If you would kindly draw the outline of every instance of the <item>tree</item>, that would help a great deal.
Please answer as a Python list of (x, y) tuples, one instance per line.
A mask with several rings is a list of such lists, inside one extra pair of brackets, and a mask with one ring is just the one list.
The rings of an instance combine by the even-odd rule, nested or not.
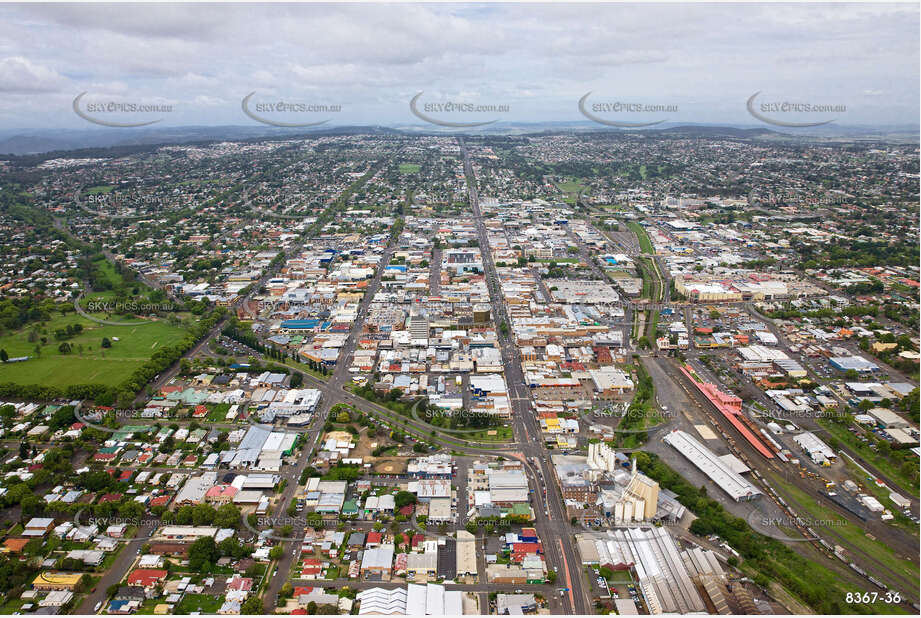
[(272, 560), (277, 560), (281, 559), (284, 554), (284, 549), (282, 545), (277, 545), (272, 547), (269, 553), (269, 558)]
[(214, 525), (223, 528), (238, 528), (240, 523), (241, 513), (240, 509), (236, 506), (232, 504), (224, 504), (217, 509), (214, 518)]
[(406, 491), (399, 491), (396, 495), (394, 499), (395, 505), (398, 509), (411, 504), (415, 504), (417, 500), (416, 495), (410, 492)]
[(241, 615), (259, 615), (264, 613), (261, 600), (257, 595), (251, 595), (242, 603), (240, 611)]
[(188, 551), (189, 568), (193, 571), (202, 571), (205, 565), (209, 565), (216, 561), (219, 556), (218, 549), (213, 537), (204, 536), (198, 539), (191, 544)]
[(111, 344), (110, 340), (106, 337), (102, 337), (101, 347), (104, 348), (111, 348)]

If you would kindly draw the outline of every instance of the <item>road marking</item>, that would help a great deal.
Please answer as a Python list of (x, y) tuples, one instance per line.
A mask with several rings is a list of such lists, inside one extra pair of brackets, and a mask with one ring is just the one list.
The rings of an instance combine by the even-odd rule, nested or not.
[(562, 539), (558, 538), (558, 542), (563, 560), (564, 570), (565, 568), (567, 582), (567, 586), (569, 590), (569, 596), (571, 607), (575, 613), (574, 597), (573, 592), (572, 582), (570, 574), (568, 567), (568, 563), (563, 546)]

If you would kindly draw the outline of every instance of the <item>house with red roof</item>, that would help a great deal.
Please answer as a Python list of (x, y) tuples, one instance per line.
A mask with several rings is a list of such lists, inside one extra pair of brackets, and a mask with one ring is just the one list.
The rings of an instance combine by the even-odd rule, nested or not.
[(382, 541), (382, 533), (378, 531), (368, 531), (365, 547), (371, 548), (376, 547), (380, 545)]
[(231, 579), (227, 581), (226, 588), (228, 590), (249, 592), (252, 588), (253, 584), (253, 579), (248, 577), (242, 577), (236, 573)]
[(162, 495), (153, 498), (150, 502), (150, 507), (157, 506), (164, 506), (168, 505), (172, 498), (172, 495)]
[(126, 582), (129, 586), (138, 586), (148, 590), (153, 588), (159, 583), (165, 580), (169, 571), (162, 569), (136, 569), (128, 575)]
[(511, 560), (515, 563), (521, 563), (526, 556), (531, 555), (538, 555), (542, 553), (542, 549), (540, 543), (513, 543), (511, 549)]
[(211, 502), (221, 504), (225, 504), (230, 503), (238, 492), (238, 488), (228, 484), (220, 484), (212, 487), (205, 493), (205, 502)]
[(316, 579), (321, 577), (322, 573), (322, 564), (320, 560), (316, 558), (306, 558), (303, 562), (301, 576), (306, 579)]

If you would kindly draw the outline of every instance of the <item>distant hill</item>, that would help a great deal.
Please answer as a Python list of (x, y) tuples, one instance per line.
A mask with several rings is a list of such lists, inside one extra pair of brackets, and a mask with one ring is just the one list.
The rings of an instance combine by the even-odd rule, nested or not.
[(109, 156), (114, 155), (76, 155), (76, 151), (114, 148), (123, 153), (165, 144), (188, 144), (275, 138), (280, 139), (312, 135), (372, 134), (443, 135), (463, 134), (478, 135), (549, 135), (565, 133), (618, 133), (709, 138), (726, 137), (741, 139), (801, 139), (918, 142), (918, 129), (910, 127), (854, 127), (831, 125), (800, 130), (788, 130), (765, 127), (703, 124), (670, 124), (638, 129), (622, 129), (605, 127), (589, 121), (563, 121), (559, 122), (501, 122), (473, 129), (446, 129), (424, 124), (403, 124), (391, 126), (359, 126), (319, 127), (311, 130), (262, 126), (204, 126), (166, 127), (154, 126), (132, 129), (101, 128), (83, 129), (46, 129), (0, 130), (0, 157), (51, 158), (57, 156)]
[(286, 139), (309, 135), (380, 134), (397, 132), (384, 127), (341, 127), (321, 128), (312, 130), (265, 127), (218, 126), (214, 127), (167, 127), (161, 128), (93, 130), (39, 130), (10, 135), (11, 131), (6, 131), (7, 136), (0, 136), (0, 158), (5, 158), (16, 164), (33, 165), (44, 160), (61, 157), (85, 158), (123, 156), (165, 145), (178, 144), (205, 144), (223, 141), (238, 141), (274, 139)]

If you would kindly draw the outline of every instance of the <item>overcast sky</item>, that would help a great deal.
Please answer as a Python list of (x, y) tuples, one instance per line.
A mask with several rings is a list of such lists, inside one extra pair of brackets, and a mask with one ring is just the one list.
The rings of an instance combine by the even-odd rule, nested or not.
[[(102, 120), (131, 122), (161, 119), (161, 125), (219, 124), (256, 125), (241, 109), (241, 99), (255, 90), (249, 109), (268, 102), (341, 105), (340, 112), (283, 114), (267, 111), (259, 116), (290, 122), (330, 120), (332, 124), (423, 124), (410, 110), (409, 101), (422, 90), (417, 107), (447, 102), (508, 106), (508, 111), (461, 114), (430, 111), (428, 116), (451, 121), (503, 120), (527, 122), (585, 120), (578, 107), (579, 98), (591, 91), (586, 107), (600, 117), (618, 120), (762, 124), (747, 112), (746, 99), (760, 90), (754, 106), (768, 117), (786, 121), (825, 121), (854, 125), (917, 125), (919, 114), (919, 10), (916, 4), (857, 4), (523, 5), (519, 4), (347, 5), (0, 5), (0, 127), (90, 128), (94, 125), (73, 113), (73, 98), (85, 91), (81, 104), (110, 102), (171, 105), (169, 113), (86, 112)], [(836, 112), (792, 114), (763, 106), (775, 101), (845, 106)], [(609, 102), (675, 106), (668, 112), (610, 112), (592, 105)]]

